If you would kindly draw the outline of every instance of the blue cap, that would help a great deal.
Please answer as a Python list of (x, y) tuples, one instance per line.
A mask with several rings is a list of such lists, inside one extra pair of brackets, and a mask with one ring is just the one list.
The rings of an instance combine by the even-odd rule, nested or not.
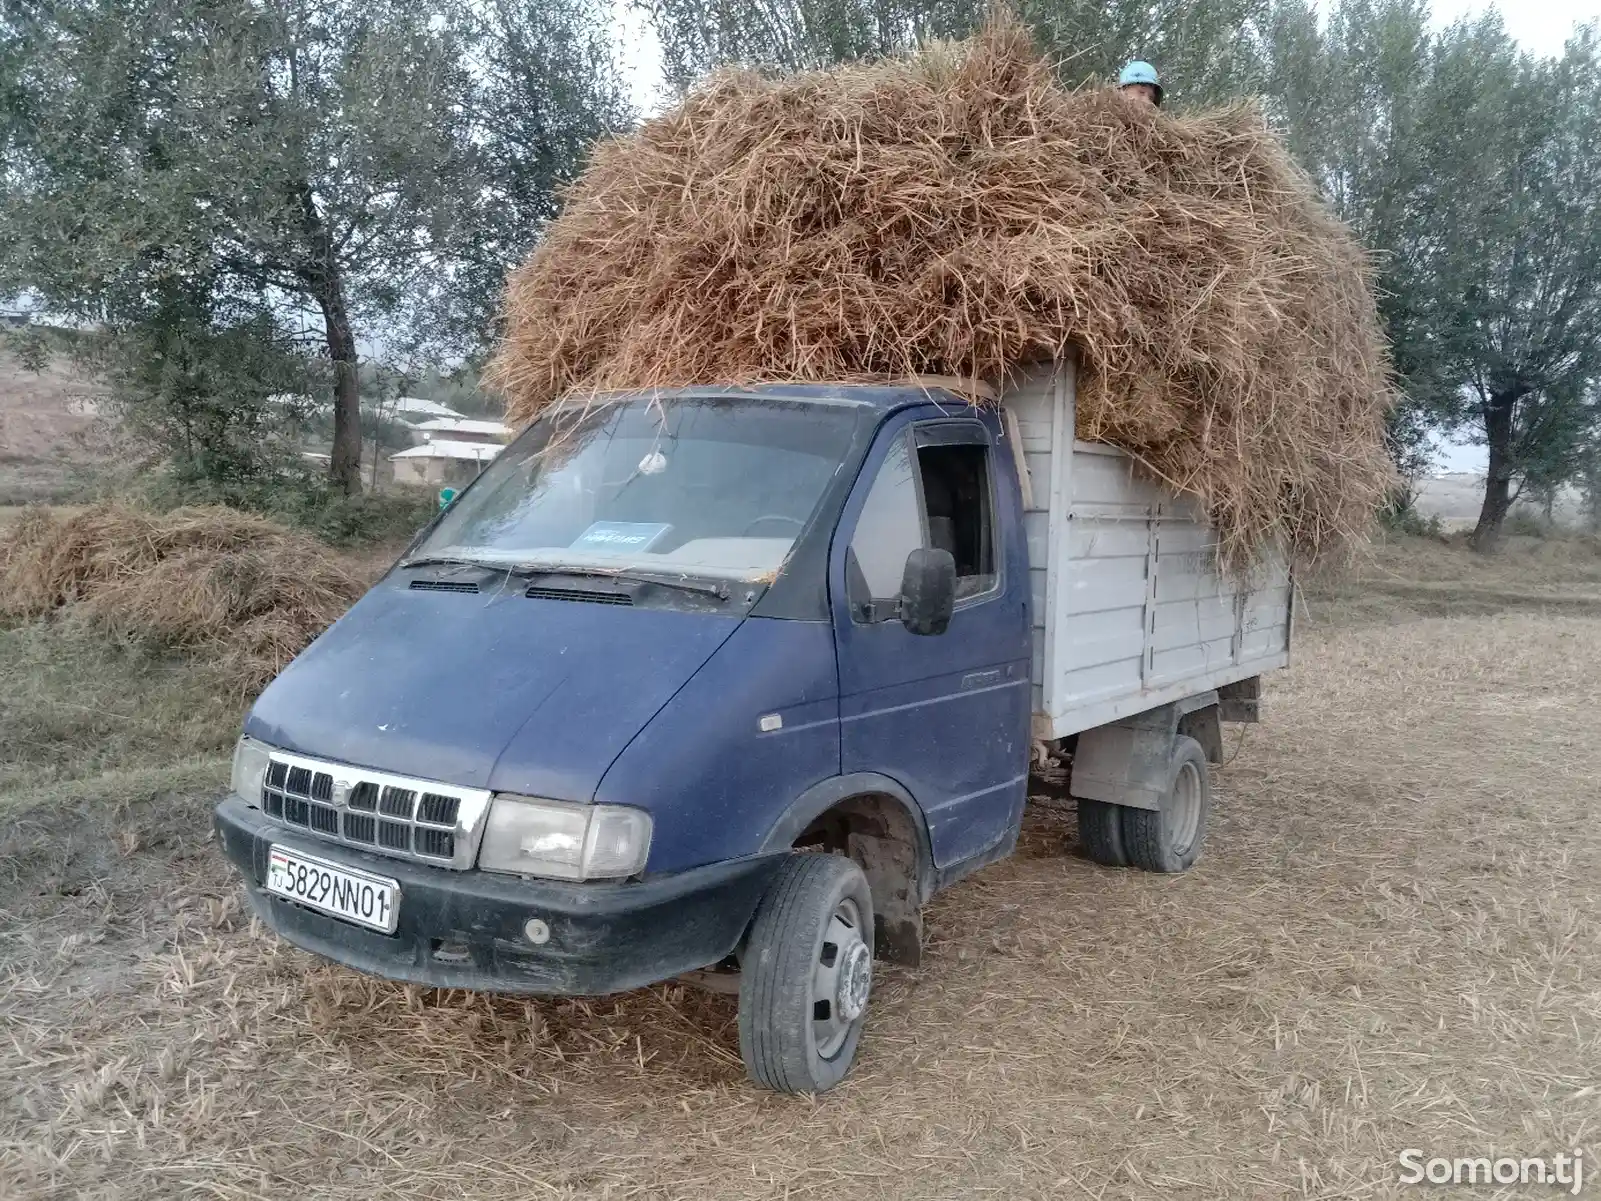
[(1151, 86), (1156, 89), (1158, 103), (1160, 103), (1163, 91), (1157, 71), (1150, 63), (1139, 60), (1130, 62), (1121, 69), (1118, 80), (1119, 88), (1142, 84)]

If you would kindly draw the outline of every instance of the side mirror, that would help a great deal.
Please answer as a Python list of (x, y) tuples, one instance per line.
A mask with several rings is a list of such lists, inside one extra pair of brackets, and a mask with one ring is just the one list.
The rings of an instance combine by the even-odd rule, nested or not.
[(947, 550), (919, 547), (909, 554), (903, 574), (899, 610), (902, 622), (910, 632), (920, 635), (939, 635), (946, 631), (953, 613), (957, 580), (956, 567), (953, 555)]

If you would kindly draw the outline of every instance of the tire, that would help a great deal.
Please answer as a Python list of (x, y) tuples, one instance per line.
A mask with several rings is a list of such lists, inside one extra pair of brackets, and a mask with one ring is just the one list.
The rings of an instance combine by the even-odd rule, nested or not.
[(1078, 831), (1081, 852), (1089, 859), (1098, 864), (1115, 867), (1127, 866), (1128, 860), (1123, 844), (1121, 815), (1123, 806), (1077, 797)]
[(1123, 846), (1130, 864), (1145, 871), (1175, 874), (1187, 870), (1200, 856), (1210, 809), (1210, 786), (1208, 765), (1203, 747), (1195, 740), (1181, 734), (1175, 738), (1166, 789), (1159, 810), (1124, 807), (1122, 815)]
[(803, 852), (793, 854), (783, 863), (757, 908), (743, 956), (738, 1017), (741, 1055), (753, 1082), (782, 1093), (817, 1093), (832, 1087), (848, 1073), (860, 1039), (871, 984), (873, 917), (871, 890), (861, 868), (851, 860), (832, 854)]

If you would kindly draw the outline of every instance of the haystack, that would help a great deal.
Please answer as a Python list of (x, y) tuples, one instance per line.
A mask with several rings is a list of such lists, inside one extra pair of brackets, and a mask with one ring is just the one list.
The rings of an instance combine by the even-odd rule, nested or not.
[(242, 691), (256, 691), (345, 610), (364, 590), (363, 582), (317, 542), (267, 520), (221, 507), (186, 508), (158, 515), (118, 505), (102, 505), (62, 518), (44, 509), (28, 510), (0, 535), (0, 618), (31, 619), (60, 610), (125, 638), (208, 654), (219, 673)]
[(532, 257), (509, 278), (505, 336), (490, 373), (520, 423), (565, 393), (772, 380), (867, 381), (922, 375), (971, 376), (1002, 386), (1019, 367), (1076, 347), (1081, 357), (1079, 436), (1123, 447), (1171, 485), (1200, 496), (1223, 535), (1222, 555), (1236, 563), (1271, 538), (1307, 559), (1362, 535), (1392, 476), (1381, 435), (1392, 388), (1363, 249), (1326, 208), (1252, 105), (1176, 118), (1107, 89), (1065, 91), (1022, 29), (1002, 19), (968, 42), (931, 45), (912, 58), (777, 79), (741, 72), (718, 74), (675, 110), (600, 148)]

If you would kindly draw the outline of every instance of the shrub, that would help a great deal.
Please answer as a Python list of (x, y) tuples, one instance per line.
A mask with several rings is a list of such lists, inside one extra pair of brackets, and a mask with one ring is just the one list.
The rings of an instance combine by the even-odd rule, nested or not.
[(1443, 541), (1447, 541), (1447, 533), (1438, 514), (1426, 517), (1413, 506), (1399, 509), (1386, 509), (1381, 512), (1381, 518), (1386, 528), (1397, 533)]

